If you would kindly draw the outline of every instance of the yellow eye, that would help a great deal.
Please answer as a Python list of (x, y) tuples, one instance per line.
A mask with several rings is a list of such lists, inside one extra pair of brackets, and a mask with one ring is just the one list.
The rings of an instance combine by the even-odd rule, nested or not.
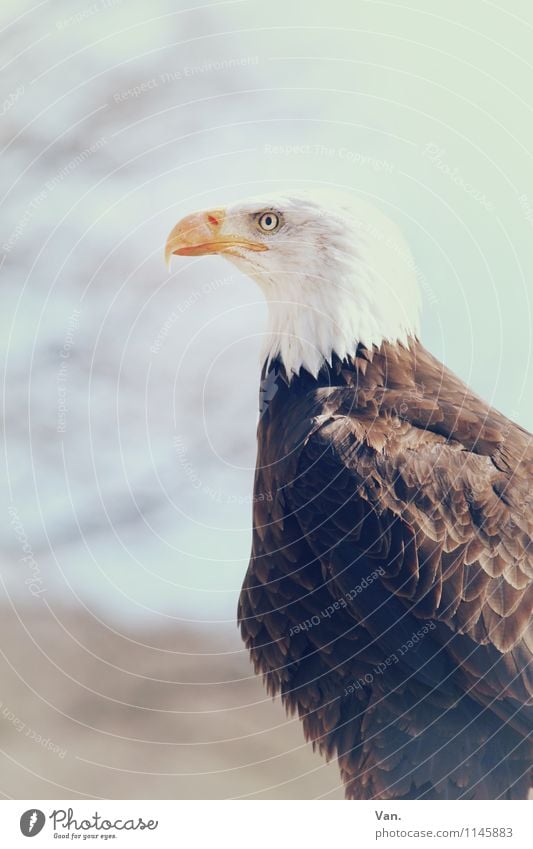
[(261, 215), (258, 220), (258, 224), (261, 229), (266, 232), (272, 232), (277, 229), (280, 223), (280, 218), (276, 213), (272, 212), (266, 212)]

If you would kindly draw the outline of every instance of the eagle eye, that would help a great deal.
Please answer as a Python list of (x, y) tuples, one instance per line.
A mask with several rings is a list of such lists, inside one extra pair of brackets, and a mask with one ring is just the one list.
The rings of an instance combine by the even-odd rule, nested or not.
[(259, 228), (265, 232), (271, 233), (278, 229), (280, 222), (280, 217), (276, 212), (267, 211), (269, 212), (262, 213), (258, 219), (258, 224)]

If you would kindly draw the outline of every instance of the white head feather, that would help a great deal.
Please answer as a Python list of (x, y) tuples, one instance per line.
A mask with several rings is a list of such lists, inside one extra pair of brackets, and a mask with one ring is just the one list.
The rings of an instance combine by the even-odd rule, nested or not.
[(269, 310), (269, 324), (263, 355), (267, 361), (280, 357), (290, 378), (304, 368), (315, 376), (334, 353), (342, 360), (355, 352), (358, 342), (370, 348), (386, 341), (406, 344), (419, 333), (420, 296), (413, 259), (398, 229), (378, 210), (364, 203), (333, 194), (315, 193), (252, 198), (225, 208), (194, 213), (181, 220), (167, 238), (165, 256), (221, 253), (257, 282), (265, 295)]
[(257, 218), (264, 211), (274, 211), (281, 218), (277, 231), (260, 235), (269, 249), (263, 252), (237, 251), (225, 256), (258, 283), (267, 300), (269, 312), (268, 334), (263, 349), (264, 358), (270, 360), (280, 357), (289, 376), (298, 373), (302, 367), (315, 376), (325, 361), (330, 362), (333, 352), (343, 359), (354, 352), (357, 342), (369, 347), (385, 341), (407, 343), (419, 333), (420, 294), (412, 256), (398, 228), (378, 210), (362, 202), (334, 195), (297, 194), (258, 197), (226, 207), (225, 227), (234, 232), (249, 227), (248, 237), (258, 238)]

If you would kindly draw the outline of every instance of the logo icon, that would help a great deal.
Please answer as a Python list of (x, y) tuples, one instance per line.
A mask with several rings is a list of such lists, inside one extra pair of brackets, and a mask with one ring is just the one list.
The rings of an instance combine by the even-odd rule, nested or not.
[(46, 818), (44, 813), (37, 809), (30, 809), (23, 813), (20, 819), (20, 828), (23, 835), (27, 837), (33, 837), (40, 833), (45, 824)]

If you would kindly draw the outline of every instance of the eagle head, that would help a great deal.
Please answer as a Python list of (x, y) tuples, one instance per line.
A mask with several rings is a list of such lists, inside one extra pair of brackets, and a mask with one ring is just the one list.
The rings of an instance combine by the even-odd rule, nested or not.
[(303, 368), (315, 376), (334, 353), (342, 359), (352, 354), (359, 343), (369, 347), (388, 341), (406, 344), (419, 332), (420, 295), (415, 264), (401, 233), (383, 213), (362, 201), (322, 191), (256, 197), (218, 208), (195, 212), (179, 221), (168, 236), (165, 252), (167, 263), (173, 255), (192, 257), (208, 254), (222, 254), (259, 285), (269, 305), (269, 324), (263, 354), (266, 360), (281, 358), (289, 378)]

